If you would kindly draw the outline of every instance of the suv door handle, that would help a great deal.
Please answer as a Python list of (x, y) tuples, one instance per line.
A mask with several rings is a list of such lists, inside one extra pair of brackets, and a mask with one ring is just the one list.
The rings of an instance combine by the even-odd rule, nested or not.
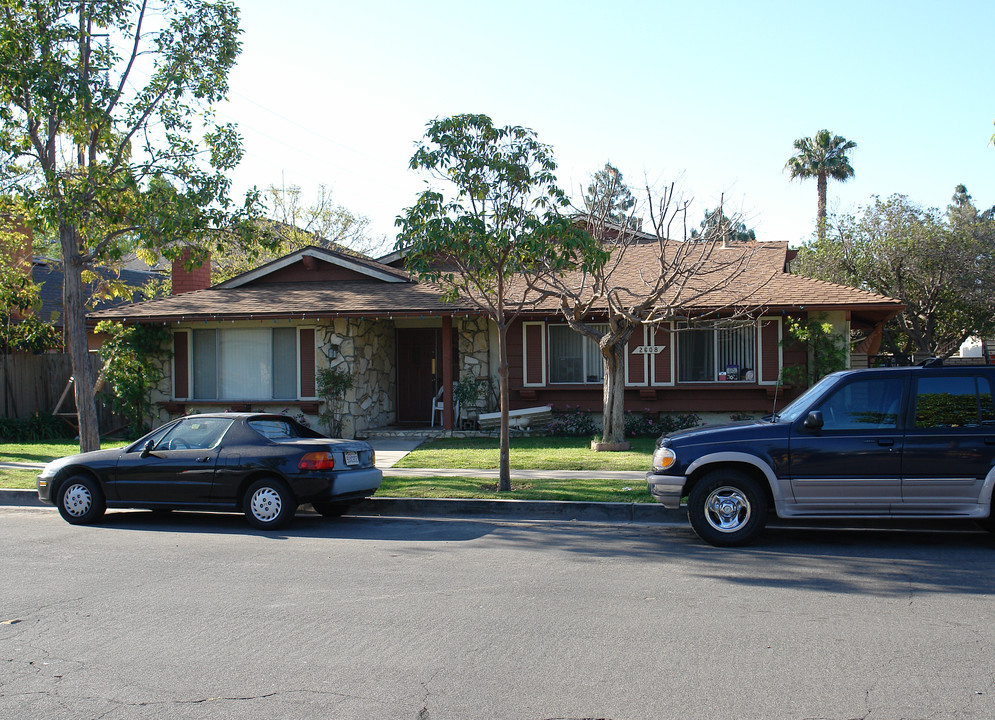
[(894, 438), (879, 438), (876, 443), (880, 446), (894, 446)]
[(987, 445), (995, 445), (995, 437), (994, 437), (989, 436), (984, 438), (984, 443)]

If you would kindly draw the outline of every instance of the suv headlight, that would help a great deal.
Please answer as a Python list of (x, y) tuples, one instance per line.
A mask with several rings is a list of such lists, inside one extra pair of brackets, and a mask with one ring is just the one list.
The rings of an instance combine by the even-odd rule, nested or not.
[(671, 447), (658, 447), (653, 456), (652, 468), (654, 472), (662, 472), (673, 466), (677, 459), (676, 454)]

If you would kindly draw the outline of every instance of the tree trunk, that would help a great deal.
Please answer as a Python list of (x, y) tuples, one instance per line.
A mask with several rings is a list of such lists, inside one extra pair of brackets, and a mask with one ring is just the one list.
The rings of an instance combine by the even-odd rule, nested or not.
[(824, 173), (819, 173), (817, 177), (818, 204), (817, 217), (817, 228), (818, 240), (821, 241), (825, 240), (826, 230), (827, 206), (827, 175)]
[(94, 384), (90, 366), (85, 321), (85, 302), (82, 275), (83, 266), (78, 247), (76, 229), (61, 222), (60, 227), (60, 239), (64, 269), (64, 324), (67, 331), (67, 343), (73, 370), (75, 400), (77, 411), (81, 453), (100, 449), (99, 429), (93, 390)]
[(606, 444), (620, 444), (625, 442), (624, 414), (624, 400), (626, 361), (626, 353), (629, 339), (632, 333), (631, 329), (607, 348), (602, 348), (604, 373), (603, 392), (603, 423), (602, 442)]
[(510, 469), (510, 444), (509, 421), (510, 400), (509, 381), (509, 370), (507, 340), (507, 325), (503, 323), (498, 323), (498, 362), (500, 410), (501, 414), (500, 428), (499, 474), (498, 492), (506, 492), (511, 491)]

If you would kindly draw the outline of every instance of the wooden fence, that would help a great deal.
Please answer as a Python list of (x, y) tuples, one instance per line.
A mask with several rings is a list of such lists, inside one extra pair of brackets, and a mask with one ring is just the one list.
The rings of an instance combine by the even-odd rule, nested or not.
[[(38, 355), (26, 354), (0, 355), (0, 416), (7, 418), (28, 418), (36, 413), (51, 414), (66, 388), (68, 380), (72, 374), (70, 355), (47, 353)], [(109, 405), (97, 394), (97, 411), (101, 432), (118, 428), (124, 423), (111, 412)], [(75, 414), (75, 404), (72, 389), (62, 404), (60, 411)], [(96, 353), (90, 353), (91, 373), (96, 378), (102, 366), (102, 361)], [(69, 418), (74, 424), (76, 418)]]

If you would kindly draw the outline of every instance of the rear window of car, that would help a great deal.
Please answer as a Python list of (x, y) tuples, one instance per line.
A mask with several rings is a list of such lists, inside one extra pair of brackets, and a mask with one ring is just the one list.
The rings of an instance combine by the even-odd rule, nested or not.
[(269, 439), (273, 441), (306, 437), (300, 433), (295, 423), (278, 419), (257, 419), (248, 421), (248, 425), (254, 430)]

